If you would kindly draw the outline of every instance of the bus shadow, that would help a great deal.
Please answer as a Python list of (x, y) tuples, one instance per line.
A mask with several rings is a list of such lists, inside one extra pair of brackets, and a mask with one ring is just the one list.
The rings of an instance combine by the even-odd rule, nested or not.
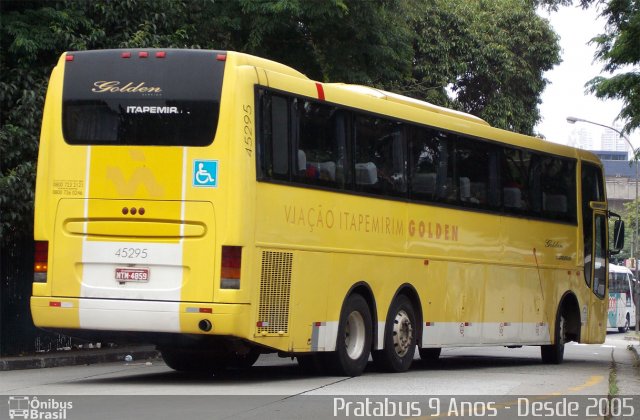
[[(230, 370), (220, 374), (206, 374), (177, 372), (169, 369), (159, 372), (132, 371), (131, 375), (105, 378), (87, 378), (75, 382), (88, 385), (159, 385), (164, 384), (179, 385), (220, 385), (229, 386), (236, 385), (241, 386), (288, 381), (326, 380), (330, 378), (342, 379), (345, 377), (324, 374), (318, 375), (304, 373), (295, 362), (285, 362), (266, 365), (259, 365), (243, 370)], [(431, 371), (500, 370), (505, 368), (538, 366), (542, 366), (542, 362), (536, 358), (459, 355), (442, 357), (436, 362), (425, 361), (416, 358), (413, 362), (410, 372)], [(365, 371), (364, 375), (377, 374), (389, 374), (379, 371), (371, 361)], [(569, 360), (565, 363), (572, 365), (590, 362), (577, 360)]]

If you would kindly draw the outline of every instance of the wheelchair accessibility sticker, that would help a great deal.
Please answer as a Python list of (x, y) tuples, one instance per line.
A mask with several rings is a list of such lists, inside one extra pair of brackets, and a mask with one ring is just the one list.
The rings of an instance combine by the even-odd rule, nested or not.
[(194, 160), (193, 173), (193, 187), (217, 187), (217, 183), (218, 161), (212, 160)]

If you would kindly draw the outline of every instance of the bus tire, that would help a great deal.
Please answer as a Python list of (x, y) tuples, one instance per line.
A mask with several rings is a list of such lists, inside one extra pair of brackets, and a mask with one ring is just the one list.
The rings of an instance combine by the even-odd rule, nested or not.
[(566, 341), (565, 332), (567, 329), (567, 321), (562, 309), (557, 313), (554, 331), (554, 339), (553, 344), (541, 346), (541, 352), (542, 362), (546, 364), (561, 364), (563, 361), (565, 342)]
[(399, 295), (393, 302), (389, 310), (385, 327), (383, 342), (384, 348), (373, 353), (373, 358), (374, 362), (379, 369), (390, 372), (403, 372), (409, 369), (412, 363), (415, 353), (416, 344), (417, 328), (415, 312), (410, 300), (404, 295)]
[(625, 321), (625, 325), (622, 327), (618, 327), (618, 331), (621, 333), (625, 333), (629, 331), (630, 325), (630, 315), (627, 313)]
[(371, 349), (372, 337), (372, 319), (369, 307), (365, 299), (360, 294), (353, 294), (347, 298), (342, 309), (339, 324), (335, 351), (327, 355), (330, 370), (337, 375), (353, 377), (361, 375), (367, 364)]
[(441, 354), (441, 348), (419, 348), (420, 359), (428, 363), (433, 363), (437, 362)]

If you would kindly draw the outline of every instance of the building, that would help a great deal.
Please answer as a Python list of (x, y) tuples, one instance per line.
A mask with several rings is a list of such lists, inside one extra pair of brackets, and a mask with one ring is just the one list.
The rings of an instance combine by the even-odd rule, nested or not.
[[(629, 151), (629, 146), (626, 140), (617, 132), (613, 130), (609, 129), (605, 129), (602, 134), (601, 137), (602, 150), (613, 151)], [(614, 128), (621, 131), (623, 127), (620, 123), (614, 125)]]
[(624, 203), (635, 200), (636, 196), (636, 190), (637, 174), (636, 169), (637, 161), (629, 160), (628, 151), (615, 151), (605, 150), (603, 151), (593, 151), (601, 160), (604, 166), (606, 182), (607, 194), (611, 210), (615, 212), (622, 212)]

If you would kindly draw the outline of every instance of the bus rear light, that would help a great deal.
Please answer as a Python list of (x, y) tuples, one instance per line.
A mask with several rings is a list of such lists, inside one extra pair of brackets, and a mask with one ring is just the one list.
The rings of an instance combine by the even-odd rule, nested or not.
[(200, 307), (187, 307), (185, 310), (186, 313), (203, 313), (212, 314), (212, 308)]
[(54, 301), (50, 301), (49, 304), (50, 307), (65, 308), (72, 308), (73, 306), (74, 305), (70, 302)]
[(226, 61), (227, 56), (224, 54), (217, 54), (216, 59), (218, 61)]
[(48, 241), (35, 241), (34, 262), (34, 276), (33, 281), (40, 283), (47, 283), (48, 259)]
[(139, 58), (147, 58), (148, 56), (148, 52), (144, 51), (140, 51), (142, 52), (139, 52)]
[(165, 58), (166, 56), (166, 52), (162, 51), (158, 52), (156, 52), (155, 57), (158, 58)]
[(74, 56), (72, 55), (67, 54), (65, 58), (65, 60), (69, 62), (74, 60)]
[(121, 54), (121, 58), (130, 58), (131, 56), (131, 52), (124, 52)]
[(241, 260), (242, 254), (242, 247), (238, 246), (222, 246), (221, 281), (220, 285), (221, 289), (240, 289), (240, 284)]

